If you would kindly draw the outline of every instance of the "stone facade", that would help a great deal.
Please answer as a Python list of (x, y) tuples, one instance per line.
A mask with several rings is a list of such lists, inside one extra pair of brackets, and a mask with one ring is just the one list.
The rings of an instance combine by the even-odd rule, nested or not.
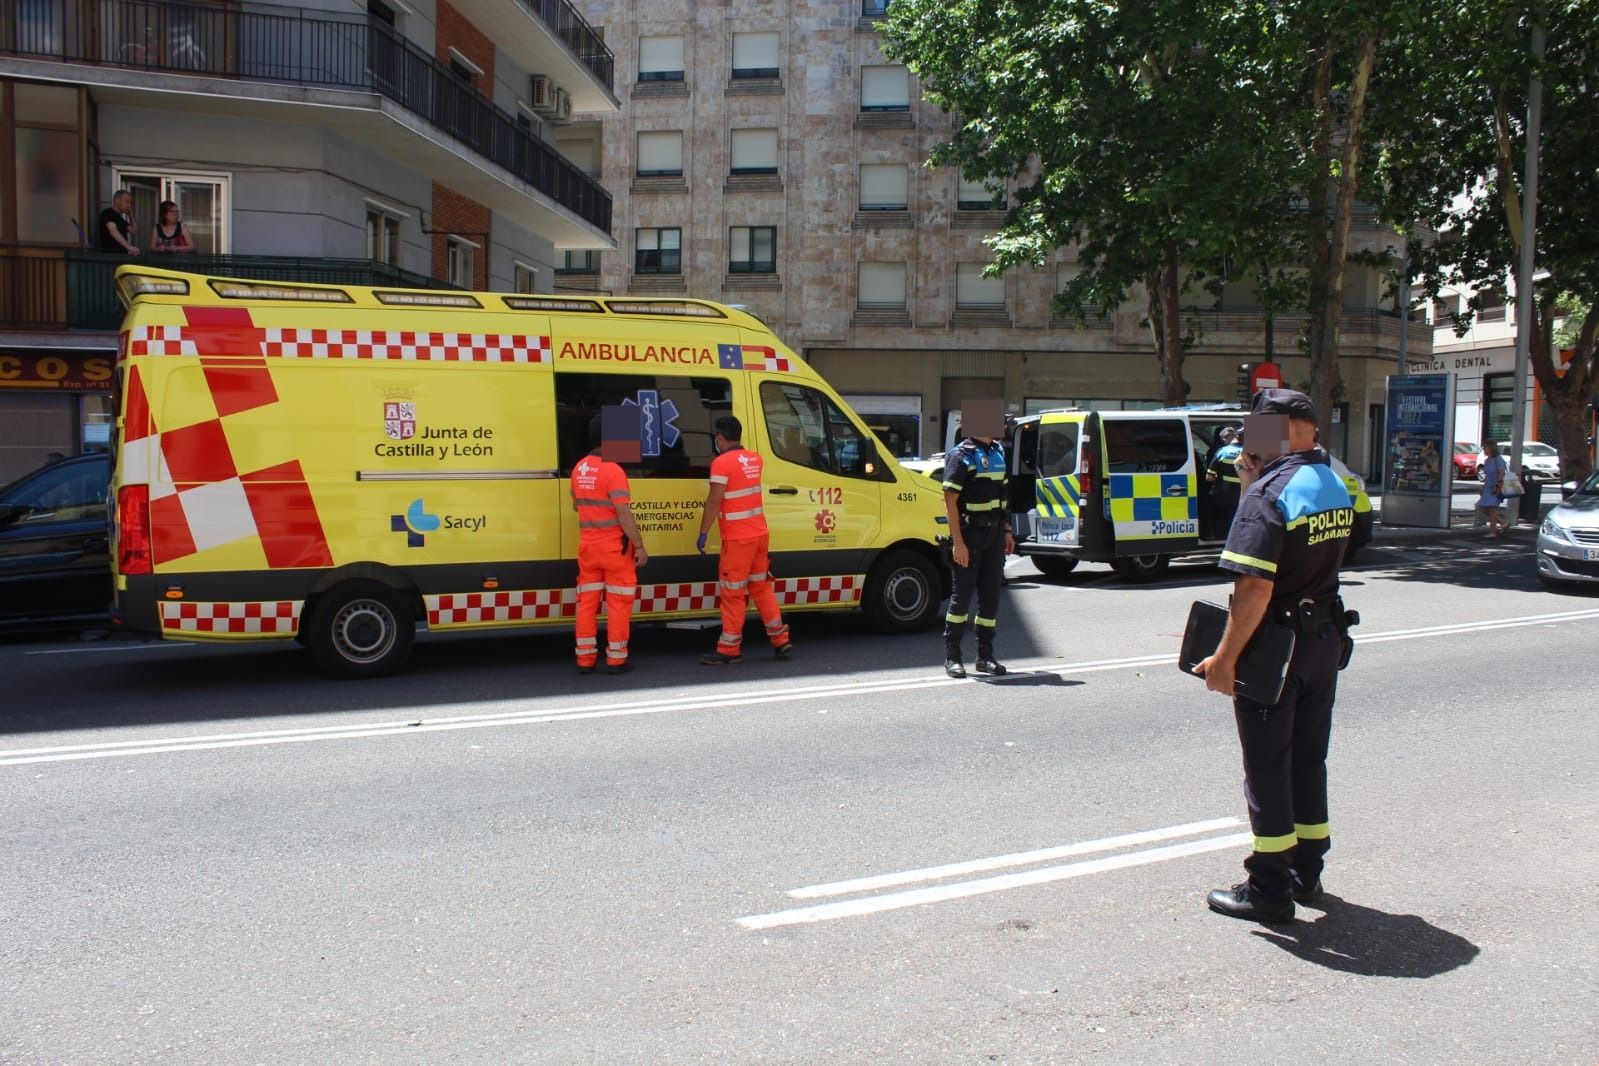
[[(1014, 270), (1003, 279), (1003, 305), (962, 306), (957, 279), (962, 263), (974, 267), (990, 261), (984, 242), (1002, 213), (960, 208), (958, 174), (924, 166), (929, 153), (952, 132), (951, 118), (921, 99), (913, 77), (905, 110), (862, 109), (863, 68), (888, 64), (879, 47), (876, 20), (862, 16), (862, 0), (578, 0), (616, 54), (620, 114), (563, 131), (557, 141), (600, 137), (602, 182), (614, 195), (618, 252), (601, 254), (596, 273), (563, 275), (558, 285), (620, 293), (678, 293), (744, 305), (764, 319), (866, 414), (868, 396), (920, 398), (919, 451), (942, 449), (945, 415), (964, 399), (999, 395), (1016, 411), (1064, 401), (1114, 407), (1153, 405), (1158, 380), (1151, 339), (1138, 305), (1086, 325), (1057, 319), (1049, 304), (1075, 253), (1063, 248), (1041, 269)], [(1347, 412), (1341, 411), (1341, 449), (1358, 470), (1366, 466), (1368, 421), (1396, 364), (1399, 324), (1377, 273), (1358, 266), (1349, 281), (1344, 341)], [(1195, 311), (1199, 340), (1186, 367), (1194, 403), (1233, 399), (1238, 363), (1262, 358), (1265, 330), (1245, 291), (1228, 291), (1219, 310)], [(730, 270), (730, 227), (775, 226), (777, 270), (768, 276)], [(638, 228), (680, 228), (682, 269), (675, 276), (634, 272)], [(778, 146), (775, 175), (731, 173), (732, 130), (776, 129)], [(733, 78), (733, 35), (776, 32), (779, 41), (777, 78)], [(862, 263), (904, 263), (906, 276), (904, 308), (857, 305)], [(903, 165), (907, 195), (903, 210), (861, 210), (861, 166)], [(638, 134), (659, 131), (683, 132), (682, 175), (638, 175)], [(639, 80), (640, 39), (680, 35), (683, 43), (683, 80)], [(1278, 321), (1275, 346), (1293, 383), (1309, 378), (1295, 347), (1302, 318)], [(1353, 249), (1377, 251), (1393, 243), (1391, 233), (1357, 223)], [(1431, 331), (1420, 321), (1410, 327), (1410, 353), (1419, 355), (1430, 347)], [(1213, 297), (1200, 291), (1193, 302), (1209, 306)]]

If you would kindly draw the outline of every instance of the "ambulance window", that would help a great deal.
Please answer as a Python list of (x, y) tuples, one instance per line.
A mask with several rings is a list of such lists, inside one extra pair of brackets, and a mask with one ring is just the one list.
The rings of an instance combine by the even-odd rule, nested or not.
[(1077, 473), (1078, 424), (1072, 423), (1043, 425), (1039, 437), (1037, 465), (1039, 475), (1048, 478), (1069, 476)]
[(712, 426), (716, 418), (733, 411), (731, 382), (727, 378), (660, 375), (556, 373), (557, 428), (561, 476), (568, 476), (572, 467), (590, 451), (587, 427), (603, 406), (618, 405), (641, 407), (641, 461), (623, 464), (631, 477), (703, 479), (709, 477), (709, 466), (714, 455)]
[(761, 384), (761, 397), (767, 432), (775, 455), (780, 459), (798, 465), (842, 476), (864, 478), (872, 476), (867, 470), (868, 449), (866, 439), (837, 405), (818, 390), (796, 384), (768, 381)]
[(1154, 419), (1104, 418), (1105, 451), (1107, 458), (1107, 474), (1166, 473), (1181, 470), (1188, 461), (1188, 445), (1186, 424), (1180, 419)]

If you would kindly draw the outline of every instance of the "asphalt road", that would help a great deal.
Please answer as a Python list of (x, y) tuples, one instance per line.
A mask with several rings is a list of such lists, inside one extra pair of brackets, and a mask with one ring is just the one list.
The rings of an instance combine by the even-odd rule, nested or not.
[(1001, 684), (944, 680), (938, 637), (879, 638), (851, 617), (796, 617), (797, 657), (706, 669), (693, 662), (711, 636), (648, 626), (635, 632), (635, 675), (575, 677), (561, 634), (421, 641), (409, 672), (377, 683), (329, 683), (295, 646), (252, 649), (21, 638), (0, 643), (0, 845), (0, 1061), (24, 1063), (1222, 1062), (1594, 1063), (1599, 1055), (1599, 930), (1594, 923), (1599, 744), (1591, 685), (1599, 594), (1545, 592), (1534, 579), (1526, 529), (1503, 541), (1373, 547), (1345, 591), (1364, 616), (1361, 647), (1342, 679), (1331, 758), (1334, 842), (1325, 908), (1301, 908), (1295, 924), (1266, 928), (1209, 914), (1203, 894), (1238, 878), (1245, 831), (1236, 745), (1227, 705), (1171, 666), (1188, 601), (1227, 592), (1216, 569), (1186, 564), (1155, 587), (1128, 587), (1097, 566), (1052, 583), (1018, 561), (1002, 609), (1001, 652), (1018, 671)]

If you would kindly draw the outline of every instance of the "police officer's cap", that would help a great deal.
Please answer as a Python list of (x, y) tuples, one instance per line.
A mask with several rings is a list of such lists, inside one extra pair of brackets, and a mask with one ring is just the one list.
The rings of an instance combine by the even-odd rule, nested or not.
[(1314, 406), (1307, 395), (1295, 390), (1275, 388), (1262, 390), (1254, 395), (1251, 411), (1255, 414), (1266, 414), (1285, 415), (1292, 419), (1315, 422), (1317, 418)]

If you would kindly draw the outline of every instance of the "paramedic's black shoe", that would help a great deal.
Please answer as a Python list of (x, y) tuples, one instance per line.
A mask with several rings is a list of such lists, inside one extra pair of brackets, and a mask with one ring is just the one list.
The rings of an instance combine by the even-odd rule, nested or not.
[(718, 651), (714, 651), (701, 656), (701, 663), (707, 665), (726, 665), (740, 663), (741, 655), (727, 655)]
[(1246, 881), (1227, 889), (1217, 889), (1208, 893), (1207, 904), (1212, 911), (1231, 917), (1265, 923), (1278, 923), (1292, 921), (1295, 913), (1293, 900), (1289, 899), (1277, 901), (1264, 899), (1252, 890)]
[(949, 677), (956, 679), (965, 679), (967, 676), (964, 666), (958, 658), (947, 658), (944, 664), (944, 670)]
[(1322, 903), (1325, 897), (1325, 893), (1319, 878), (1312, 887), (1306, 888), (1296, 887), (1291, 894), (1294, 902), (1307, 905), (1316, 906)]
[(784, 660), (789, 658), (793, 655), (794, 646), (792, 641), (788, 641), (774, 649), (774, 657), (780, 660)]
[(607, 664), (606, 671), (608, 675), (619, 675), (629, 673), (633, 668), (630, 662), (624, 662), (615, 664)]
[(980, 674), (987, 674), (997, 676), (1005, 675), (1008, 671), (1005, 667), (990, 656), (979, 655), (974, 664), (976, 671)]
[(582, 675), (590, 675), (595, 673), (596, 667), (594, 664), (585, 665), (579, 664), (577, 667), (577, 672)]

